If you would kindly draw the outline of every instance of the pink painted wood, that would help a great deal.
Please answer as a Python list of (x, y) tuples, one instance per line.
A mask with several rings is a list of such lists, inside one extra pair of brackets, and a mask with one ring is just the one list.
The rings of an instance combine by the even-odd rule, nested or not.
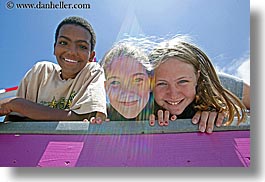
[(0, 166), (19, 167), (79, 167), (83, 166), (110, 167), (142, 167), (146, 166), (155, 167), (207, 167), (211, 166), (222, 167), (250, 167), (250, 131), (227, 131), (225, 132), (214, 132), (213, 134), (191, 133), (167, 134), (120, 135), (31, 135), (27, 134), (23, 135), (0, 134)]

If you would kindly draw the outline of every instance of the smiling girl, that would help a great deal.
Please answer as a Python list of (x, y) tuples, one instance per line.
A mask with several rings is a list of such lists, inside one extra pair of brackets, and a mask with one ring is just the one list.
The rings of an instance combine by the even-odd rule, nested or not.
[(124, 121), (129, 120), (148, 120), (150, 107), (148, 103), (149, 103), (151, 89), (150, 88), (150, 76), (148, 71), (149, 67), (149, 62), (146, 54), (131, 44), (127, 42), (119, 42), (114, 45), (105, 55), (101, 62), (103, 66), (105, 72), (106, 78), (105, 87), (109, 101), (108, 110), (108, 116), (110, 120), (120, 120)]
[[(180, 39), (173, 39), (165, 43), (160, 47), (157, 48), (152, 51), (149, 58), (154, 68), (154, 75), (153, 90), (155, 101), (155, 113), (162, 110), (168, 112), (167, 114), (175, 115), (178, 118), (192, 118), (197, 111), (209, 111), (215, 115), (208, 117), (216, 117), (216, 113), (227, 113), (228, 115), (227, 125), (231, 124), (236, 115), (238, 119), (238, 124), (246, 119), (246, 108), (242, 102), (232, 93), (223, 87), (220, 82), (219, 78), (210, 60), (205, 53), (200, 50), (199, 48)], [(213, 123), (207, 125), (210, 134), (213, 127)], [(202, 127), (201, 131), (206, 130)]]

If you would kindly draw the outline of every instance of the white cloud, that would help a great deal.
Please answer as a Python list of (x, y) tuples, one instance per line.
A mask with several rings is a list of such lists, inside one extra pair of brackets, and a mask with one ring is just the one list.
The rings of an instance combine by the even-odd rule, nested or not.
[(250, 55), (248, 54), (246, 54), (241, 57), (242, 58), (234, 59), (229, 63), (225, 66), (224, 67), (216, 66), (216, 70), (221, 73), (224, 73), (232, 75), (238, 77), (243, 80), (247, 83), (250, 84)]
[(250, 84), (250, 60), (249, 58), (243, 62), (238, 68), (237, 70), (237, 74), (236, 76), (240, 77), (242, 79), (247, 83)]

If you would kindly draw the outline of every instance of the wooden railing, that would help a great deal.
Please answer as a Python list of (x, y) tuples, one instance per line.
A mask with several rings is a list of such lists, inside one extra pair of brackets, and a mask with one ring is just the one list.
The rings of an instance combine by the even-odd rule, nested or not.
[[(162, 127), (157, 124), (151, 127), (148, 121), (114, 121), (104, 122), (100, 125), (96, 124), (90, 124), (89, 122), (75, 121), (21, 121), (11, 122), (11, 121), (0, 123), (0, 133), (10, 133), (19, 134), (23, 133), (32, 134), (100, 134), (104, 135), (127, 134), (142, 134), (165, 133), (177, 133), (198, 132), (198, 125), (191, 124), (191, 119), (178, 119), (177, 121), (170, 122), (168, 126), (162, 126)], [(232, 125), (228, 126), (214, 127), (214, 132), (217, 131), (245, 130), (250, 130), (250, 117), (248, 117), (247, 122), (243, 123), (238, 126), (234, 123)]]

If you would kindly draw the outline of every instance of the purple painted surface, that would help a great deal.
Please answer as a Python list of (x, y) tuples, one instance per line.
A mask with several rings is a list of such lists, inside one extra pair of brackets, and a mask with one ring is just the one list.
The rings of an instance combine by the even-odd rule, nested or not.
[(219, 167), (248, 167), (250, 164), (250, 131), (230, 131), (228, 132), (215, 132), (211, 135), (199, 133), (162, 134), (126, 135), (27, 135), (22, 135), (0, 134), (0, 166), (19, 166), (32, 167), (36, 166), (49, 167), (69, 167), (90, 166), (105, 167), (109, 166), (130, 167), (155, 166), (182, 167), (187, 167), (191, 166), (198, 167), (214, 166)]
[(246, 167), (250, 167), (250, 138), (236, 138), (235, 140), (236, 146), (235, 144), (236, 152), (239, 158), (244, 165)]

